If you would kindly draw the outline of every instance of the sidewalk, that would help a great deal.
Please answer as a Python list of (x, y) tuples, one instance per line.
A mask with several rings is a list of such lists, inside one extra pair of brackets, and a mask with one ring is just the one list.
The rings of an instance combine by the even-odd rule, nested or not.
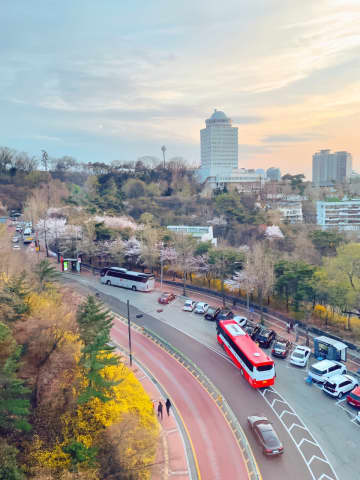
[(178, 422), (182, 420), (172, 404), (169, 417), (166, 412), (165, 404), (167, 396), (164, 396), (165, 390), (151, 379), (147, 372), (145, 372), (138, 362), (132, 367), (126, 362), (127, 367), (132, 369), (133, 372), (153, 401), (155, 413), (157, 413), (157, 406), (160, 399), (163, 405), (163, 419), (158, 421), (161, 429), (160, 438), (155, 464), (152, 470), (152, 480), (169, 480), (167, 479), (188, 480), (197, 478), (192, 476), (189, 468), (189, 464), (181, 430)]

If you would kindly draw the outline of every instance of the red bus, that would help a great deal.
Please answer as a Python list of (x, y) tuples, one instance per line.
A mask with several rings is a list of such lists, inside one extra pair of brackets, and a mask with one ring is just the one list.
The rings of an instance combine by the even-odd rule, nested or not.
[(225, 350), (234, 363), (241, 371), (241, 372), (252, 387), (257, 388), (267, 387), (274, 384), (275, 376), (274, 361), (262, 351), (259, 347), (243, 329), (233, 320), (224, 320), (218, 322), (217, 329), (217, 338), (218, 342)]

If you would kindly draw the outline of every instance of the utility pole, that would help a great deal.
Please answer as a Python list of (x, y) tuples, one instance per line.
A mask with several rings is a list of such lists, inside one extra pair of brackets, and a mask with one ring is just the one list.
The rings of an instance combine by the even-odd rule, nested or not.
[(165, 161), (165, 154), (166, 150), (167, 150), (165, 145), (164, 144), (161, 148), (161, 150), (163, 154), (163, 168), (165, 169), (166, 164)]
[(42, 162), (46, 172), (47, 172), (47, 210), (44, 219), (44, 235), (46, 252), (46, 256), (49, 257), (48, 245), (47, 240), (47, 230), (46, 219), (50, 205), (50, 188), (49, 181), (48, 160), (48, 155), (46, 151), (42, 149)]
[(127, 301), (127, 307), (128, 325), (128, 332), (129, 350), (129, 354), (130, 366), (132, 366), (132, 356), (131, 337), (131, 329), (130, 310), (130, 304), (128, 299)]

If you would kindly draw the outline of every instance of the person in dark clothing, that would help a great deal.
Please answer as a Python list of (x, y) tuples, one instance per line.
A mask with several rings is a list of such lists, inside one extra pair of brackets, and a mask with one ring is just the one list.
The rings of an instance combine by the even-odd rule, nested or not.
[(170, 412), (170, 409), (172, 405), (169, 399), (168, 397), (165, 404), (166, 406), (167, 415), (169, 416)]
[(159, 401), (157, 412), (158, 413), (158, 417), (161, 418), (162, 421), (163, 417), (163, 406), (161, 401)]

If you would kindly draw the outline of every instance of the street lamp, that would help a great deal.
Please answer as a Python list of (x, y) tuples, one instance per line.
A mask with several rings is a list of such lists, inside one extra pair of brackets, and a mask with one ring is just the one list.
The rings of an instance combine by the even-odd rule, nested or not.
[(166, 150), (167, 150), (165, 145), (164, 144), (161, 148), (161, 150), (163, 154), (163, 167), (165, 170), (165, 154)]
[(128, 325), (128, 334), (129, 350), (129, 354), (130, 366), (132, 366), (132, 355), (131, 336), (131, 329), (130, 310), (130, 303), (128, 299), (127, 301), (127, 307)]

